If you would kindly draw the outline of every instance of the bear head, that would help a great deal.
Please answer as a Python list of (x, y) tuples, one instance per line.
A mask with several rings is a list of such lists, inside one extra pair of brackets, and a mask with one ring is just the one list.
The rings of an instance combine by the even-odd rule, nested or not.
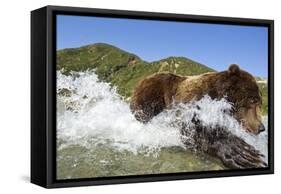
[(232, 112), (234, 117), (239, 121), (248, 132), (252, 133), (257, 134), (265, 130), (265, 128), (261, 120), (261, 114), (260, 109), (261, 111), (262, 100), (260, 91), (256, 81), (254, 77), (249, 73), (240, 69), (238, 65), (232, 63), (227, 71), (220, 72), (220, 79), (215, 80), (216, 95), (227, 98), (227, 100), (233, 104)]

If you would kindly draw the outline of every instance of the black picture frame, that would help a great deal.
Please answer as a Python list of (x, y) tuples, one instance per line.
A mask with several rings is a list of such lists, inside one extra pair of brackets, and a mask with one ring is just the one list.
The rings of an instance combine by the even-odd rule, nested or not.
[[(111, 184), (176, 180), (201, 178), (222, 177), (248, 175), (269, 174), (274, 174), (274, 74), (274, 20), (268, 20), (207, 16), (146, 12), (117, 10), (51, 6), (47, 6), (31, 12), (31, 182), (38, 185), (48, 188)], [(194, 22), (199, 23), (222, 24), (227, 24), (251, 26), (263, 26), (268, 27), (268, 69), (269, 75), (268, 79), (269, 97), (269, 109), (268, 156), (269, 162), (267, 168), (250, 169), (240, 170), (230, 170), (197, 172), (166, 174), (143, 175), (97, 178), (56, 180), (56, 14), (70, 15), (111, 17), (171, 21)]]

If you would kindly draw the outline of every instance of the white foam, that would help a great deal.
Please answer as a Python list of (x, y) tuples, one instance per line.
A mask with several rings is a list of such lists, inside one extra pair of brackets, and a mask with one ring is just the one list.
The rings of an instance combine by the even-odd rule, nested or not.
[[(241, 137), (254, 146), (267, 156), (267, 132), (257, 136), (252, 136), (245, 132), (240, 124), (232, 117), (228, 114), (232, 105), (224, 99), (218, 100), (212, 100), (210, 97), (206, 96), (199, 101), (186, 104), (178, 104), (171, 109), (163, 112), (156, 116), (148, 124), (143, 124), (137, 121), (131, 112), (128, 105), (117, 93), (115, 88), (110, 86), (110, 84), (99, 81), (97, 75), (92, 71), (73, 73), (68, 76), (64, 75), (59, 71), (57, 71), (57, 92), (64, 88), (70, 90), (72, 95), (68, 96), (57, 95), (57, 137), (64, 142), (60, 148), (72, 144), (79, 144), (85, 146), (90, 146), (94, 144), (106, 144), (114, 147), (120, 150), (128, 150), (136, 153), (140, 152), (155, 153), (165, 147), (178, 146), (185, 148), (182, 142), (179, 126), (184, 122), (186, 126), (192, 128), (192, 118), (197, 114), (197, 119), (201, 121), (204, 126), (208, 126), (210, 129), (214, 129), (218, 126), (224, 127), (228, 129), (233, 133)], [(185, 137), (192, 145), (192, 129), (189, 136)], [(182, 122), (175, 122), (180, 120)]]

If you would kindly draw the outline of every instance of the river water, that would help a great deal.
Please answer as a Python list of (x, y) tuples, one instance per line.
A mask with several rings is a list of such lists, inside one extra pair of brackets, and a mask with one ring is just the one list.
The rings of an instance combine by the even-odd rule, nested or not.
[[(180, 126), (175, 121), (184, 121), (186, 126), (192, 127), (193, 123), (191, 121), (195, 113), (203, 124), (211, 129), (217, 126), (227, 126), (231, 132), (239, 136), (252, 145), (253, 145), (265, 155), (265, 161), (267, 161), (267, 131), (257, 136), (252, 136), (245, 132), (237, 121), (227, 113), (231, 108), (231, 104), (224, 99), (218, 100), (211, 100), (207, 95), (199, 101), (188, 104), (181, 104), (170, 110), (164, 112), (153, 118), (151, 122), (144, 124), (136, 121), (129, 108), (129, 104), (118, 95), (115, 88), (108, 83), (101, 82), (93, 71), (74, 73), (70, 75), (63, 75), (59, 70), (57, 72), (57, 179), (63, 179), (84, 178), (149, 174), (184, 172), (214, 170), (226, 169), (219, 160), (202, 153), (197, 152), (192, 149), (193, 137), (192, 129), (186, 136), (182, 137), (179, 130)], [(184, 138), (191, 144), (188, 146), (183, 145), (182, 138)], [(264, 122), (267, 130), (267, 117), (265, 115)], [(196, 107), (200, 106), (200, 110)]]

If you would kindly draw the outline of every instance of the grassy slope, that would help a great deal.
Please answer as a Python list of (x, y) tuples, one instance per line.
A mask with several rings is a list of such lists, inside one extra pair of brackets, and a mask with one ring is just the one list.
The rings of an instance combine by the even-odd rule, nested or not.
[(162, 60), (149, 63), (141, 59), (137, 56), (110, 45), (101, 43), (89, 45), (78, 48), (61, 50), (57, 52), (57, 69), (62, 69), (63, 67), (65, 73), (69, 73), (71, 71), (84, 71), (88, 69), (96, 69), (96, 72), (100, 79), (111, 83), (117, 87), (120, 94), (125, 97), (129, 97), (135, 84), (141, 79), (153, 73), (167, 71), (184, 75), (194, 75), (199, 74), (213, 70), (203, 65), (183, 57), (171, 57)]
[[(67, 74), (71, 71), (84, 71), (88, 69), (95, 69), (97, 74), (101, 80), (109, 82), (117, 87), (119, 94), (126, 98), (130, 96), (135, 85), (138, 81), (153, 73), (166, 71), (183, 75), (196, 75), (215, 70), (199, 63), (183, 57), (171, 57), (150, 63), (142, 60), (141, 58), (131, 53), (129, 53), (111, 45), (100, 43), (95, 44), (84, 46), (79, 48), (65, 49), (57, 51), (57, 70), (62, 69)], [(265, 84), (259, 84), (263, 97), (263, 105), (262, 112), (267, 113), (267, 88)]]

